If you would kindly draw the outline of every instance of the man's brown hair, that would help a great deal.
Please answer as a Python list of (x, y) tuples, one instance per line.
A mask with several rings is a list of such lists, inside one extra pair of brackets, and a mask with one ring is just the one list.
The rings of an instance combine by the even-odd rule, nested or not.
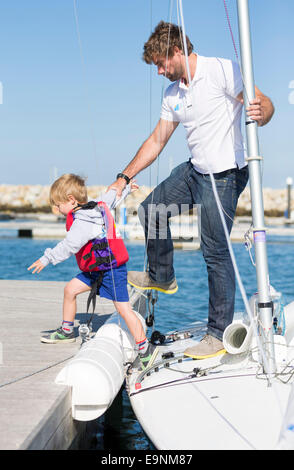
[[(144, 45), (143, 60), (148, 64), (152, 64), (155, 58), (160, 57), (164, 57), (168, 56), (170, 59), (174, 54), (174, 47), (177, 46), (180, 50), (184, 51), (183, 38), (182, 29), (177, 25), (168, 22), (160, 21), (146, 43)], [(193, 45), (189, 39), (187, 35), (186, 38), (188, 54), (189, 55), (193, 52)]]

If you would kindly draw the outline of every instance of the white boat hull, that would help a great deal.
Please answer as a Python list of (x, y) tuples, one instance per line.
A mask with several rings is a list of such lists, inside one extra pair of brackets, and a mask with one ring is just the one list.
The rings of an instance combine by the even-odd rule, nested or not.
[[(268, 387), (267, 380), (256, 379), (255, 370), (243, 370), (242, 374), (230, 372), (218, 374), (212, 378), (196, 378), (181, 384), (160, 387), (151, 391), (141, 392), (130, 397), (132, 406), (144, 430), (157, 449), (166, 450), (180, 450), (191, 449), (195, 450), (216, 449), (224, 450), (243, 449), (276, 449), (282, 424), (282, 416), (272, 387)], [(279, 397), (284, 404), (283, 413), (285, 411), (291, 386), (279, 385)], [(162, 383), (178, 378), (178, 374), (167, 371), (161, 377)], [(157, 377), (149, 380), (144, 386), (155, 386)], [(184, 363), (186, 371), (188, 365)]]
[[(127, 378), (128, 390), (132, 407), (145, 432), (157, 449), (164, 450), (218, 450), (272, 450), (281, 447), (281, 430), (289, 431), (292, 422), (294, 428), (294, 406), (288, 403), (292, 384), (292, 366), (285, 368), (291, 361), (292, 351), (292, 338), (294, 311), (294, 302), (285, 308), (289, 327), (284, 337), (276, 336), (278, 353), (278, 377), (271, 380), (271, 387), (258, 361), (258, 355), (251, 350), (238, 354), (226, 354), (203, 360), (194, 360), (183, 356), (183, 351), (201, 338), (204, 330), (196, 326), (193, 338), (178, 341), (160, 347), (161, 356), (173, 352), (175, 358), (160, 360), (147, 373), (135, 371)], [(284, 447), (294, 448), (294, 437), (291, 433)], [(290, 424), (285, 428), (285, 415), (287, 408), (293, 411), (286, 421)], [(255, 346), (253, 341), (250, 348)], [(281, 382), (288, 379), (288, 383)]]

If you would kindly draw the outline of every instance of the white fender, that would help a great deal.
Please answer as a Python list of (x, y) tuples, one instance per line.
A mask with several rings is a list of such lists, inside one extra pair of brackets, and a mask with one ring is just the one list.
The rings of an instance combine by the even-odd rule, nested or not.
[[(135, 342), (126, 325), (123, 319), (115, 312), (98, 331), (94, 337), (84, 344), (75, 356), (60, 372), (54, 382), (72, 387), (72, 417), (77, 420), (82, 421), (87, 421), (95, 419), (102, 415), (109, 407), (122, 386), (125, 377), (126, 363), (133, 362), (136, 357)], [(146, 330), (144, 319), (139, 313), (135, 312), (142, 324), (144, 329)]]

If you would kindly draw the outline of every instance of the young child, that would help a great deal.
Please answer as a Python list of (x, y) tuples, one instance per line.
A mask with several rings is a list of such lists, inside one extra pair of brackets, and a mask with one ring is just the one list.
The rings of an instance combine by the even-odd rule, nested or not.
[(115, 233), (115, 225), (110, 210), (115, 208), (131, 191), (139, 187), (132, 181), (124, 191), (120, 199), (116, 201), (116, 190), (109, 190), (98, 200), (88, 202), (87, 190), (84, 179), (77, 175), (71, 174), (65, 174), (55, 181), (50, 189), (50, 204), (56, 207), (62, 215), (66, 216), (67, 236), (53, 248), (47, 248), (43, 256), (32, 264), (28, 269), (37, 274), (51, 262), (54, 266), (75, 254), (81, 272), (65, 286), (64, 293), (62, 326), (51, 334), (42, 336), (41, 341), (47, 343), (65, 343), (75, 341), (74, 328), (74, 321), (76, 313), (76, 296), (82, 293), (96, 288), (98, 282), (100, 296), (112, 300), (117, 311), (124, 319), (136, 343), (142, 368), (152, 365), (158, 353), (158, 348), (148, 342), (141, 323), (132, 309), (129, 300), (127, 285), (127, 268), (128, 254), (122, 238)]

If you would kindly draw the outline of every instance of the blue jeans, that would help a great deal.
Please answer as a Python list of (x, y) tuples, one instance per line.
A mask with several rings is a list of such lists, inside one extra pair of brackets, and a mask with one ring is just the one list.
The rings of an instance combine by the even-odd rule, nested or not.
[[(173, 245), (169, 225), (169, 218), (180, 213), (184, 209), (191, 208), (196, 204), (201, 205), (201, 248), (208, 272), (209, 302), (208, 322), (207, 333), (221, 340), (225, 329), (233, 320), (235, 297), (235, 276), (222, 224), (215, 200), (209, 175), (203, 175), (195, 170), (190, 161), (181, 164), (172, 171), (169, 177), (157, 186), (141, 205), (139, 211), (139, 217), (145, 231), (150, 276), (154, 281), (166, 283), (174, 279), (175, 275), (173, 265)], [(214, 175), (219, 197), (225, 213), (225, 217), (229, 233), (231, 230), (239, 196), (244, 189), (248, 181), (248, 167), (230, 170)]]

